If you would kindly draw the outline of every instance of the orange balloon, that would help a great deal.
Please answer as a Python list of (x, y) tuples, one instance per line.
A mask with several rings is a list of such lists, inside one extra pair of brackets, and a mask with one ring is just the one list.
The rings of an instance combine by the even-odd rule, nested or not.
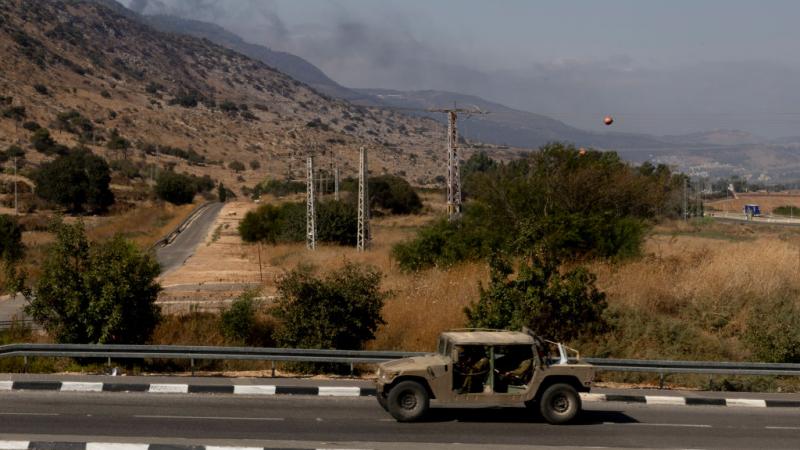
[(611, 125), (614, 121), (613, 117), (609, 116), (605, 116), (603, 120), (604, 124), (608, 126), (609, 125)]

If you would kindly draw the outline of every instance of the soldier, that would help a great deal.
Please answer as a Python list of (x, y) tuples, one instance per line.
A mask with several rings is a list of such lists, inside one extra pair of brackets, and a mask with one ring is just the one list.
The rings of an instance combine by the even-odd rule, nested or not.
[(483, 350), (477, 348), (470, 351), (465, 350), (465, 354), (461, 368), (465, 377), (460, 393), (465, 393), (482, 392), (489, 366), (489, 359)]

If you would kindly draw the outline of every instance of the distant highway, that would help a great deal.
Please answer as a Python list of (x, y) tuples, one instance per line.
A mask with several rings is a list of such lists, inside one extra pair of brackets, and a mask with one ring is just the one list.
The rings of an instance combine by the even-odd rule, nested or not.
[(741, 213), (719, 212), (712, 212), (707, 215), (718, 221), (757, 225), (797, 226), (800, 226), (800, 218), (778, 217), (769, 216), (759, 217), (754, 217), (753, 220), (749, 220)]
[(646, 405), (611, 402), (585, 404), (586, 412), (577, 424), (566, 426), (548, 425), (533, 417), (522, 408), (482, 408), (462, 409), (435, 408), (429, 420), (423, 423), (399, 424), (383, 411), (372, 397), (325, 398), (305, 396), (276, 396), (268, 397), (194, 394), (94, 393), (0, 391), (0, 440), (92, 441), (97, 442), (115, 441), (259, 446), (287, 448), (433, 449), (450, 448), (459, 443), (458, 448), (578, 448), (643, 448), (800, 449), (800, 412), (789, 408), (767, 408)]
[(161, 266), (162, 274), (166, 273), (182, 265), (194, 252), (198, 245), (203, 242), (214, 222), (217, 216), (223, 207), (224, 203), (215, 202), (208, 205), (195, 216), (188, 225), (172, 242), (165, 246), (156, 249), (156, 256), (158, 261)]

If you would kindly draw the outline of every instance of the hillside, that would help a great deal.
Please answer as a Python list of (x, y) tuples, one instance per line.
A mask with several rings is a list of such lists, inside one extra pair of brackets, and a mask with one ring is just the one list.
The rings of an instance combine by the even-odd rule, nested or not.
[[(322, 95), (304, 84), (264, 64), (202, 39), (157, 31), (129, 14), (122, 14), (96, 2), (80, 1), (11, 0), (0, 3), (0, 89), (2, 96), (0, 123), (0, 150), (16, 143), (25, 149), (27, 162), (35, 165), (50, 157), (35, 150), (30, 142), (32, 132), (24, 126), (28, 121), (49, 128), (56, 143), (72, 147), (81, 143), (109, 160), (126, 158), (149, 172), (153, 164), (195, 174), (207, 174), (229, 186), (253, 185), (267, 176), (304, 178), (306, 153), (316, 154), (319, 166), (327, 166), (337, 160), (344, 176), (355, 174), (358, 147), (369, 147), (372, 173), (404, 173), (413, 183), (426, 184), (442, 173), (444, 130), (432, 120), (358, 106)], [(228, 168), (231, 161), (242, 161), (248, 168), (239, 174)], [(118, 136), (131, 144), (129, 149), (107, 144)]]

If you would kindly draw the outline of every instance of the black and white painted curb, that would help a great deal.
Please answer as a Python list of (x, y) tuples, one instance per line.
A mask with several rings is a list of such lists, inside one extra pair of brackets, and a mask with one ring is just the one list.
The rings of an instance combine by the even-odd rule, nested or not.
[[(376, 396), (375, 388), (368, 388), (349, 386), (296, 386), (274, 385), (231, 385), (209, 384), (149, 383), (52, 381), (0, 381), (0, 392), (18, 390), (76, 392), (135, 392), (159, 394), (187, 394), (194, 393), (274, 396), (275, 395), (298, 395), (332, 397), (355, 397)], [(586, 403), (605, 402), (618, 402), (666, 406), (717, 406), (740, 407), (771, 407), (800, 408), (800, 400), (780, 400), (736, 398), (695, 397), (591, 393), (581, 393), (581, 400)]]
[[(47, 450), (281, 450), (268, 447), (215, 446), (205, 445), (189, 445), (155, 444), (121, 443), (93, 442), (55, 442), (33, 441), (4, 441), (0, 440), (0, 449), (7, 450), (24, 450), (28, 449)], [(328, 449), (293, 449), (296, 450), (337, 450), (333, 448)]]
[(253, 395), (304, 395), (338, 397), (376, 396), (375, 388), (367, 388), (343, 386), (293, 386), (271, 385), (233, 385), (161, 383), (87, 382), (63, 381), (0, 381), (0, 391), (25, 390), (70, 392), (143, 392), (159, 394), (215, 393), (220, 394)]
[(800, 401), (788, 400), (772, 400), (740, 398), (720, 398), (641, 395), (606, 394), (598, 393), (581, 393), (581, 398), (583, 402), (614, 402), (637, 403), (650, 405), (673, 406), (715, 406), (764, 408), (769, 407), (779, 407), (800, 408)]

